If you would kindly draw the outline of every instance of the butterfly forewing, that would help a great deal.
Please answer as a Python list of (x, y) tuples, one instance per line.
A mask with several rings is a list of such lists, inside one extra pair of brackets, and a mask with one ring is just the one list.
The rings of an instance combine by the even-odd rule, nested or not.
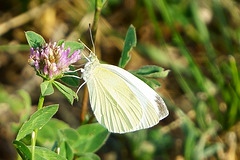
[(143, 115), (143, 110), (139, 101), (134, 93), (120, 77), (114, 73), (108, 70), (101, 67), (95, 67), (92, 76), (88, 79), (87, 83), (89, 91), (90, 97), (90, 102), (94, 113), (99, 123), (103, 125), (111, 132), (123, 133), (133, 131), (141, 122)]

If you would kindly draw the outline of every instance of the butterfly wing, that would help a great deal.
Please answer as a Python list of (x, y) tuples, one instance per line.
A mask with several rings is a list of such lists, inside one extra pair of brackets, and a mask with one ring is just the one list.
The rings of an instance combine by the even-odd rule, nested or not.
[(125, 70), (116, 66), (104, 64), (101, 64), (101, 68), (102, 67), (114, 73), (123, 79), (128, 86), (134, 93), (137, 97), (140, 103), (143, 110), (143, 116), (141, 122), (138, 126), (136, 126), (135, 130), (137, 130), (151, 127), (157, 124), (159, 121), (168, 116), (169, 113), (167, 108), (163, 100), (162, 99), (154, 90), (141, 80)]
[(104, 64), (100, 64), (99, 66), (95, 67), (91, 74), (87, 80), (87, 85), (89, 90), (90, 100), (91, 106), (94, 113), (98, 122), (106, 127), (110, 132), (121, 133), (129, 132), (145, 128), (148, 128), (158, 123), (162, 119), (168, 115), (168, 111), (163, 101), (159, 95), (152, 89), (147, 85), (139, 79), (128, 72), (118, 67)]

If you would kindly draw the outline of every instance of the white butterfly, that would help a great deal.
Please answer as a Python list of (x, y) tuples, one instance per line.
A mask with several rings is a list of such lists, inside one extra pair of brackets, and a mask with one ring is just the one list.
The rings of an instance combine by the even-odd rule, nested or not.
[(82, 69), (83, 78), (88, 87), (91, 107), (96, 118), (99, 123), (107, 128), (109, 132), (118, 133), (123, 133), (130, 132), (142, 129), (151, 127), (155, 125), (161, 120), (166, 117), (169, 113), (165, 104), (161, 97), (151, 88), (145, 83), (130, 73), (123, 69), (116, 66), (105, 64), (100, 64), (96, 56), (93, 53), (88, 60), (83, 71)]

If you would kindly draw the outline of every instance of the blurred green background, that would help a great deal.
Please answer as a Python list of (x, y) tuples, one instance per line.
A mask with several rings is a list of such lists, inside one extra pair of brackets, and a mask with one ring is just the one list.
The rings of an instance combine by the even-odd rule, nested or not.
[[(162, 85), (157, 91), (164, 99), (170, 111), (170, 115), (153, 128), (123, 135), (112, 134), (106, 143), (97, 153), (103, 160), (138, 159), (142, 160), (153, 159), (157, 160), (174, 159), (178, 160), (189, 159), (227, 159), (232, 160), (240, 158), (240, 100), (240, 78), (239, 74), (240, 48), (240, 1), (234, 0), (123, 0), (108, 0), (103, 8), (99, 19), (96, 40), (96, 51), (99, 58), (108, 63), (117, 65), (123, 48), (124, 37), (131, 23), (135, 26), (138, 40), (137, 47), (131, 52), (132, 58), (126, 69), (133, 70), (145, 65), (155, 64), (171, 71), (167, 78), (159, 80)], [(90, 47), (88, 25), (93, 23), (94, 7), (95, 0), (9, 0), (0, 2), (0, 144), (0, 159), (16, 159), (16, 152), (12, 145), (18, 126), (26, 120), (24, 116), (35, 111), (38, 98), (40, 92), (39, 87), (41, 80), (27, 63), (30, 52), (23, 32), (31, 30), (40, 34), (48, 41), (57, 41), (61, 39), (77, 41), (80, 37)], [(82, 93), (80, 93), (80, 101), (70, 106), (61, 94), (57, 93), (46, 98), (46, 104), (59, 103), (61, 108), (55, 117), (67, 122), (70, 126), (75, 127), (80, 125)], [(26, 91), (30, 94), (31, 100), (22, 92), (16, 92), (21, 89)], [(86, 115), (92, 117), (91, 108)]]

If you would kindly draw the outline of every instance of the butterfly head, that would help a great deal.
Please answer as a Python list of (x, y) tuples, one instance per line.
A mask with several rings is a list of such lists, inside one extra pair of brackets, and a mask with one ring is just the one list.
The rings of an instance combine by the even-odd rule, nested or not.
[(100, 64), (98, 59), (95, 54), (93, 55), (92, 53), (88, 58), (89, 61), (86, 63), (84, 67), (83, 78), (85, 81), (92, 75), (92, 73), (96, 66), (98, 66)]

